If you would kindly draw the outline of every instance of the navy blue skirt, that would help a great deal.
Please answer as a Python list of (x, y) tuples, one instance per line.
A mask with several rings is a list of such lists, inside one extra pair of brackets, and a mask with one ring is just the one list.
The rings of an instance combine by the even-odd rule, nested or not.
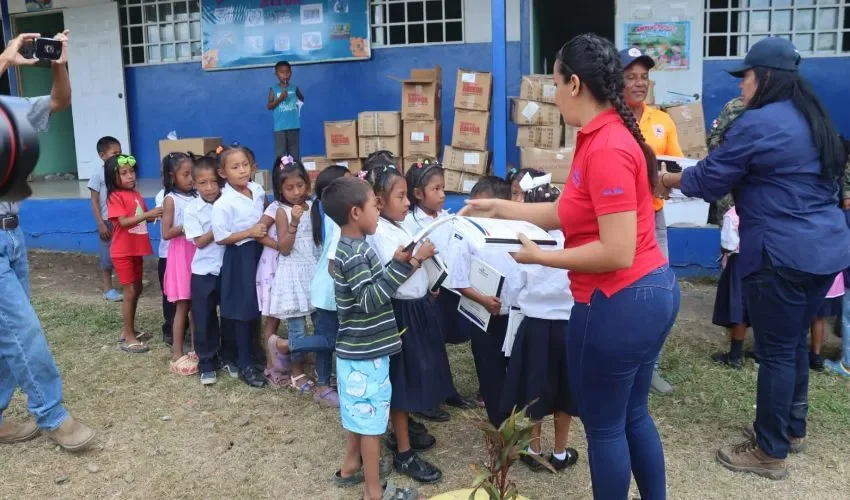
[(221, 317), (241, 321), (251, 321), (260, 319), (260, 313), (256, 290), (256, 277), (257, 267), (263, 248), (259, 242), (252, 241), (239, 245), (227, 245), (224, 253), (221, 271), (221, 302), (220, 307)]
[(392, 384), (391, 409), (410, 412), (426, 411), (437, 407), (454, 392), (449, 364), (444, 342), (435, 308), (430, 298), (424, 298), (410, 300), (392, 299), (394, 314), (399, 330), (405, 330), (402, 336), (402, 351), (390, 358), (390, 380)]
[(739, 269), (738, 254), (731, 254), (728, 258), (726, 266), (721, 275), (717, 288), (712, 321), (715, 325), (730, 328), (739, 324), (745, 324), (749, 326), (749, 322), (746, 303), (746, 296), (743, 286), (743, 280)]
[(816, 318), (827, 318), (840, 316), (842, 312), (842, 306), (843, 296), (838, 296), (840, 297), (827, 298), (817, 311)]
[(448, 290), (442, 289), (436, 299), (435, 303), (443, 334), (446, 343), (455, 345), (465, 343), (469, 341), (471, 337), (471, 323), (458, 312), (458, 307), (460, 296)]
[(515, 407), (520, 410), (531, 404), (526, 415), (533, 420), (540, 420), (556, 412), (563, 412), (573, 415), (577, 415), (576, 401), (570, 389), (567, 368), (567, 338), (569, 321), (563, 320), (550, 320), (527, 317), (522, 321), (517, 332), (508, 362), (501, 400), (501, 411), (510, 412)]

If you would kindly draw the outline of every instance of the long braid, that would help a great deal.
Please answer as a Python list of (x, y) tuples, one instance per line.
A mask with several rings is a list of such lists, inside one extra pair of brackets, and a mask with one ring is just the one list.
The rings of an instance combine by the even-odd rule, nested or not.
[(650, 189), (654, 189), (657, 177), (657, 171), (655, 154), (646, 142), (641, 132), (635, 116), (626, 104), (624, 96), (624, 71), (617, 50), (610, 41), (593, 34), (586, 34), (575, 37), (558, 52), (557, 59), (561, 73), (567, 76), (576, 74), (599, 102), (608, 102), (618, 114), (642, 150), (647, 164), (647, 173)]

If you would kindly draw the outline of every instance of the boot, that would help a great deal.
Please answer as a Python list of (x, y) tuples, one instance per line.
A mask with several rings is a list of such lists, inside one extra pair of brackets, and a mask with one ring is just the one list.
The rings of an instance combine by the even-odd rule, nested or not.
[(785, 459), (778, 459), (765, 454), (752, 440), (748, 440), (743, 443), (733, 446), (721, 448), (717, 451), (716, 460), (724, 467), (735, 472), (750, 472), (769, 479), (776, 480), (784, 479), (788, 473)]
[(12, 422), (8, 420), (0, 421), (0, 444), (12, 444), (27, 441), (33, 439), (38, 436), (39, 430), (34, 422), (30, 422), (21, 424)]
[[(793, 454), (803, 453), (807, 447), (806, 438), (804, 437), (789, 437), (790, 446), (788, 451)], [(752, 424), (743, 429), (743, 436), (755, 443), (756, 441), (756, 434)]]
[(70, 415), (58, 428), (52, 431), (44, 431), (48, 436), (66, 451), (73, 452), (81, 451), (87, 448), (92, 442), (95, 436), (95, 432), (86, 426), (74, 420)]

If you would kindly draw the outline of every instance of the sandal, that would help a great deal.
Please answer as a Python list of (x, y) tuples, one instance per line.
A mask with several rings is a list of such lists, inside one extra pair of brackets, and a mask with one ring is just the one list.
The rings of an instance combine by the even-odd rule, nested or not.
[[(362, 466), (354, 473), (348, 477), (341, 477), (341, 469), (336, 471), (333, 476), (333, 480), (336, 486), (341, 487), (349, 487), (361, 484), (365, 481), (365, 478)], [(379, 475), (380, 473), (380, 479), (383, 480), (390, 476), (393, 470), (392, 456), (388, 455), (381, 456)]]
[(150, 348), (144, 344), (140, 342), (136, 342), (128, 344), (122, 341), (119, 346), (121, 351), (134, 354), (145, 353), (149, 352)]
[[(297, 390), (299, 394), (304, 394), (309, 393), (314, 385), (314, 382), (307, 377), (306, 374), (302, 374), (296, 377), (291, 377), (291, 381), (290, 383), (291, 387)], [(299, 383), (302, 379), (304, 382)]]
[(315, 392), (313, 396), (314, 401), (321, 406), (332, 408), (340, 408), (339, 396), (337, 391), (333, 388), (329, 388), (322, 392)]
[[(135, 339), (140, 342), (148, 341), (152, 339), (152, 335), (149, 333), (136, 330), (134, 332)], [(120, 334), (115, 343), (120, 343), (124, 342), (124, 338)]]
[(191, 360), (191, 359), (187, 354), (170, 363), (170, 372), (182, 376), (190, 376), (198, 373), (198, 363)]
[(268, 370), (270, 369), (264, 369), (264, 375), (269, 387), (273, 389), (281, 389), (287, 387), (287, 378), (285, 374), (281, 373), (276, 369)]
[(291, 363), (290, 356), (282, 353), (277, 348), (277, 341), (282, 339), (278, 336), (273, 334), (269, 338), (267, 345), (268, 350), (273, 356), (272, 362), (274, 369), (284, 376), (289, 375)]
[(197, 364), (198, 362), (199, 364), (199, 358), (195, 352), (193, 351), (191, 351), (186, 354), (189, 358), (192, 361)]

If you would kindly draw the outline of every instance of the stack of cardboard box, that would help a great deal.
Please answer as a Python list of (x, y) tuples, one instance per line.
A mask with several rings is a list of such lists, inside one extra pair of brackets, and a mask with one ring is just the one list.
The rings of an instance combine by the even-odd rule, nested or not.
[(557, 184), (564, 184), (572, 162), (575, 140), (576, 128), (568, 126), (563, 127), (560, 113), (555, 104), (556, 87), (552, 75), (527, 75), (522, 77), (519, 97), (511, 100), (511, 120), (518, 125), (517, 144), (521, 151), (520, 168), (532, 168), (546, 171), (552, 174), (552, 181)]
[[(344, 165), (352, 172), (359, 172), (362, 168), (362, 163), (359, 157), (358, 148), (357, 120), (346, 120), (341, 121), (324, 122), (326, 154), (326, 158), (318, 157), (306, 157), (301, 160), (309, 172), (316, 172), (315, 175), (328, 165)], [(306, 162), (317, 162), (315, 171), (308, 168)]]
[(359, 113), (357, 122), (359, 156), (366, 159), (373, 152), (385, 150), (391, 152), (395, 157), (402, 158), (401, 124), (400, 113), (396, 111), (371, 111)]
[(492, 86), (492, 75), (488, 72), (478, 72), (462, 69), (457, 72), (454, 108), (455, 112), (451, 146), (446, 146), (443, 155), (443, 165), (445, 169), (445, 190), (452, 192), (468, 192), (478, 179), (489, 172), (489, 155), (487, 141), (489, 129)]
[(430, 69), (412, 69), (410, 78), (402, 82), (402, 100), (401, 107), (402, 129), (402, 151), (404, 168), (425, 159), (437, 159), (439, 152), (439, 148), (441, 144), (441, 123), (442, 71), (440, 65)]
[(679, 143), (685, 156), (685, 157), (698, 160), (704, 158), (708, 153), (705, 137), (706, 133), (703, 107), (701, 102), (694, 102), (686, 104), (677, 104), (663, 107), (664, 111), (669, 114), (676, 126), (677, 130)]

